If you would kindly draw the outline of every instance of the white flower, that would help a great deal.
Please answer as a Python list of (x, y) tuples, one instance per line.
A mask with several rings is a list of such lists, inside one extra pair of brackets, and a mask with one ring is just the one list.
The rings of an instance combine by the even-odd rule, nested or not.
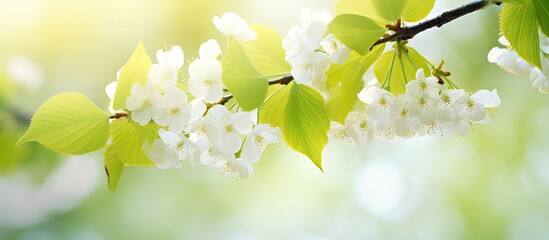
[(328, 134), (334, 138), (343, 140), (347, 144), (353, 147), (359, 144), (363, 144), (368, 142), (372, 138), (374, 131), (373, 126), (365, 119), (364, 115), (357, 112), (352, 111), (346, 117), (344, 125), (338, 122), (331, 122), (331, 126)]
[[(489, 52), (488, 57), (489, 62), (496, 64), (508, 72), (520, 76), (528, 76), (532, 83), (532, 87), (537, 88), (539, 92), (544, 94), (549, 92), (549, 57), (546, 56), (549, 51), (549, 38), (540, 31), (539, 36), (542, 67), (540, 70), (538, 68), (529, 64), (518, 55), (514, 50), (495, 47)], [(502, 36), (500, 40), (501, 45), (510, 46), (506, 39)]]
[(251, 163), (253, 163), (260, 159), (260, 157), (267, 146), (270, 144), (278, 142), (281, 140), (280, 129), (278, 128), (273, 128), (267, 124), (260, 124), (255, 126), (253, 130), (247, 135), (243, 146), (242, 155), (241, 153), (242, 158)]
[(257, 34), (251, 29), (249, 27), (246, 21), (241, 18), (236, 14), (231, 12), (227, 12), (222, 15), (221, 19), (218, 15), (213, 17), (213, 22), (217, 29), (225, 35), (230, 37), (234, 37), (236, 39), (240, 41), (249, 41), (253, 40), (257, 38)]
[(355, 147), (356, 145), (353, 138), (352, 138), (346, 125), (341, 124), (341, 123), (336, 121), (332, 121), (330, 124), (330, 128), (328, 132), (328, 136), (333, 137), (333, 138), (342, 140), (344, 143), (350, 146)]
[(171, 167), (178, 168), (182, 168), (182, 161), (178, 157), (176, 153), (159, 139), (155, 139), (152, 144), (144, 143), (143, 148), (144, 153), (148, 158), (156, 163), (158, 168), (164, 169), (173, 168)]
[(109, 110), (112, 114), (113, 113), (117, 111), (114, 109), (114, 98), (117, 86), (117, 81), (114, 81), (106, 85), (105, 90), (106, 93), (109, 99)]
[(200, 152), (196, 145), (190, 140), (184, 136), (170, 132), (163, 130), (165, 129), (160, 129), (158, 133), (163, 143), (169, 147), (178, 158), (180, 160), (189, 160), (192, 166), (194, 166), (195, 162), (199, 161), (200, 157)]
[(161, 126), (169, 126), (169, 130), (174, 133), (180, 133), (184, 130), (185, 126), (189, 121), (191, 116), (191, 105), (187, 103), (187, 95), (183, 91), (178, 88), (174, 87), (165, 88), (164, 98), (163, 96), (162, 100), (162, 104), (158, 112), (153, 118), (156, 123)]
[(488, 62), (496, 64), (509, 73), (514, 74), (520, 76), (525, 76), (529, 74), (531, 67), (528, 63), (518, 56), (518, 55), (515, 51), (508, 49), (504, 49), (496, 47), (493, 47), (488, 54)]
[(206, 103), (215, 103), (221, 100), (223, 96), (222, 69), (221, 63), (215, 59), (211, 59), (207, 60), (197, 59), (191, 63), (188, 70), (190, 75), (189, 82), (189, 90), (194, 97), (203, 99)]
[(158, 64), (153, 64), (151, 69), (149, 70), (148, 75), (149, 80), (156, 84), (163, 86), (175, 86), (178, 78), (179, 69), (183, 66), (184, 62), (184, 54), (182, 49), (178, 46), (174, 46), (169, 50), (165, 51), (161, 49), (157, 51), (156, 55)]
[(312, 52), (318, 49), (323, 38), (324, 33), (326, 32), (327, 26), (325, 23), (318, 21), (314, 21), (305, 25), (301, 24), (297, 26), (292, 27), (286, 36), (283, 40), (282, 45), (286, 53), (286, 60), (295, 56), (303, 53)]
[(394, 107), (395, 97), (389, 92), (376, 86), (367, 86), (357, 95), (359, 100), (367, 104), (366, 109), (366, 118), (371, 121), (376, 122), (376, 126), (378, 125), (382, 125), (386, 126), (390, 124), (389, 121), (392, 115), (392, 111)]
[(206, 104), (200, 99), (194, 99), (190, 102), (191, 108), (191, 112), (189, 122), (190, 123), (197, 121), (202, 118), (207, 109)]
[(320, 44), (323, 50), (327, 53), (329, 57), (331, 62), (335, 63), (340, 64), (344, 63), (348, 58), (350, 54), (350, 49), (345, 46), (342, 42), (338, 40), (331, 34), (330, 34), (325, 37), (322, 40)]
[(489, 114), (489, 110), (498, 107), (502, 103), (495, 89), (491, 91), (485, 90), (480, 90), (470, 96), (467, 107), (468, 114), (468, 118), (472, 121), (483, 123), (488, 123), (491, 119)]
[(540, 29), (539, 33), (539, 37), (540, 47), (541, 51), (546, 54), (549, 54), (549, 37), (546, 36)]
[(197, 59), (190, 64), (188, 71), (190, 76), (189, 83), (189, 90), (192, 95), (203, 100), (208, 103), (215, 103), (221, 100), (223, 96), (222, 69), (222, 64), (216, 59), (221, 54), (221, 50), (217, 41), (212, 39), (202, 44), (199, 50), (199, 59)]
[(228, 161), (235, 158), (234, 154), (221, 151), (219, 148), (211, 144), (210, 142), (201, 140), (196, 143), (198, 148), (201, 152), (200, 159), (201, 164), (205, 166), (210, 166), (218, 168), (222, 168)]
[(134, 83), (130, 89), (131, 95), (126, 100), (126, 105), (127, 109), (131, 111), (132, 115), (131, 116), (133, 120), (139, 123), (143, 126), (149, 123), (152, 118), (157, 110), (156, 109), (159, 104), (160, 98), (160, 92), (158, 88), (151, 82), (147, 81), (145, 89), (140, 83)]
[(424, 95), (434, 98), (438, 96), (441, 89), (441, 86), (438, 81), (435, 77), (431, 77), (425, 78), (424, 70), (425, 69), (421, 68), (416, 71), (416, 79), (409, 82), (406, 86), (406, 94), (415, 97), (421, 97)]
[(223, 172), (227, 175), (232, 176), (236, 179), (245, 179), (249, 177), (253, 172), (254, 171), (253, 167), (250, 163), (246, 161), (241, 158), (236, 158), (238, 159), (232, 159), (226, 162), (226, 164), (224, 167)]
[(216, 105), (209, 109), (206, 119), (206, 134), (210, 143), (214, 145), (223, 152), (228, 153), (236, 153), (241, 147), (242, 139), (240, 135), (246, 135), (252, 130), (253, 124), (253, 120), (249, 113), (240, 112), (236, 113), (232, 113), (226, 108), (220, 105)]
[(199, 49), (199, 57), (202, 61), (203, 60), (217, 59), (222, 53), (221, 49), (218, 42), (214, 39), (211, 39), (206, 42), (201, 44), (200, 48)]
[(532, 87), (537, 88), (539, 92), (544, 94), (549, 92), (549, 57), (543, 55), (542, 60), (542, 70), (539, 69), (535, 67), (532, 67), (531, 71), (529, 76), (532, 83)]
[(327, 77), (325, 73), (329, 68), (329, 58), (327, 54), (320, 52), (309, 52), (295, 57), (287, 61), (292, 65), (291, 75), (293, 76), (296, 83), (303, 84), (314, 87), (320, 91), (324, 85), (326, 81)]

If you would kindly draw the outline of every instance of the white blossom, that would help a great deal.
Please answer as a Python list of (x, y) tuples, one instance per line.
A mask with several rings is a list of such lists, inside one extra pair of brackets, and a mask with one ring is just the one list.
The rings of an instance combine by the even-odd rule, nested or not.
[(241, 135), (246, 135), (252, 130), (253, 124), (253, 120), (249, 113), (240, 112), (236, 113), (232, 113), (226, 108), (224, 106), (216, 105), (209, 109), (206, 119), (206, 134), (210, 143), (223, 152), (228, 153), (236, 153), (241, 148), (242, 140)]
[(267, 146), (270, 144), (278, 142), (281, 140), (281, 134), (279, 128), (274, 128), (267, 124), (260, 124), (255, 126), (253, 130), (248, 134), (244, 143), (242, 153), (241, 155), (243, 159), (251, 163), (253, 163), (260, 159), (260, 157)]
[(221, 100), (223, 96), (222, 69), (222, 65), (216, 58), (221, 54), (221, 50), (216, 40), (209, 40), (201, 45), (199, 52), (200, 58), (193, 61), (189, 66), (188, 70), (190, 77), (188, 82), (189, 84), (189, 90), (192, 95), (203, 100), (208, 103), (215, 103)]
[(152, 82), (148, 81), (146, 83), (146, 88), (139, 83), (134, 83), (130, 90), (131, 95), (126, 100), (126, 105), (127, 109), (131, 111), (131, 115), (132, 119), (138, 123), (143, 126), (149, 123), (155, 114), (160, 103), (161, 95), (159, 90)]
[[(299, 25), (292, 27), (284, 39), (282, 45), (286, 54), (286, 60), (292, 67), (291, 73), (297, 83), (309, 85), (319, 90), (322, 89), (327, 78), (325, 74), (329, 67), (330, 58), (327, 52), (316, 51), (320, 48), (320, 44), (326, 31), (327, 27), (326, 23), (319, 20), (312, 19), (312, 13), (303, 10)], [(334, 55), (334, 58), (342, 58), (344, 57)]]
[(327, 36), (323, 38), (320, 44), (320, 45), (324, 51), (328, 54), (330, 61), (334, 63), (341, 64), (345, 62), (348, 58), (350, 54), (350, 49), (345, 46), (342, 42), (335, 38), (336, 37), (332, 34), (328, 34)]
[(254, 170), (252, 165), (248, 162), (241, 158), (236, 158), (238, 159), (232, 159), (226, 162), (226, 164), (223, 169), (223, 172), (227, 175), (234, 177), (236, 179), (245, 179), (249, 177), (252, 174)]
[(229, 37), (233, 37), (240, 41), (249, 41), (253, 40), (257, 38), (257, 34), (249, 27), (247, 22), (236, 14), (231, 12), (227, 12), (222, 15), (221, 19), (218, 15), (213, 17), (213, 22), (217, 29), (225, 35)]
[(164, 169), (173, 168), (182, 168), (182, 161), (178, 157), (176, 153), (160, 139), (155, 139), (152, 144), (148, 144), (147, 142), (143, 144), (143, 149), (144, 153), (148, 158), (156, 163), (158, 168)]
[(203, 60), (217, 59), (222, 53), (221, 49), (218, 42), (214, 39), (211, 39), (206, 42), (201, 44), (201, 46), (199, 49), (199, 57), (202, 61)]
[(533, 87), (538, 89), (539, 92), (544, 94), (549, 92), (549, 56), (547, 55), (549, 51), (549, 38), (540, 31), (539, 35), (541, 62), (542, 64), (541, 69), (529, 64), (523, 59), (513, 50), (509, 48), (509, 44), (503, 36), (499, 39), (501, 44), (508, 48), (503, 48), (495, 47), (489, 52), (488, 57), (489, 62), (496, 64), (509, 73), (520, 76), (525, 76), (529, 77)]
[(329, 60), (328, 56), (324, 53), (318, 52), (308, 52), (290, 59), (288, 62), (292, 65), (291, 75), (293, 76), (296, 83), (308, 85), (320, 90), (326, 82), (327, 77), (325, 73), (329, 68)]
[(424, 70), (425, 69), (421, 68), (416, 71), (416, 81), (411, 81), (407, 83), (406, 88), (406, 94), (416, 97), (420, 97), (426, 95), (434, 98), (438, 96), (441, 89), (441, 85), (435, 77), (429, 77), (425, 78)]
[(163, 143), (176, 155), (179, 160), (189, 160), (189, 161), (193, 167), (200, 158), (200, 152), (196, 145), (190, 140), (184, 136), (167, 131), (160, 129), (158, 133)]
[(187, 95), (183, 91), (178, 88), (174, 87), (169, 87), (164, 90), (164, 95), (162, 99), (162, 104), (159, 108), (158, 113), (152, 118), (156, 123), (161, 126), (169, 126), (169, 130), (174, 133), (181, 133), (184, 129), (186, 125), (189, 121), (191, 116), (191, 105), (187, 101)]
[(149, 80), (164, 87), (167, 86), (175, 86), (178, 78), (179, 69), (183, 66), (184, 62), (184, 54), (182, 49), (178, 46), (174, 46), (168, 50), (157, 50), (156, 57), (159, 64), (153, 64), (151, 68), (148, 73)]
[(328, 135), (337, 139), (343, 140), (347, 145), (354, 147), (359, 144), (363, 144), (368, 142), (373, 136), (374, 130), (372, 124), (366, 120), (363, 114), (353, 111), (351, 111), (347, 116), (345, 120), (345, 125), (338, 122), (332, 121), (330, 129)]

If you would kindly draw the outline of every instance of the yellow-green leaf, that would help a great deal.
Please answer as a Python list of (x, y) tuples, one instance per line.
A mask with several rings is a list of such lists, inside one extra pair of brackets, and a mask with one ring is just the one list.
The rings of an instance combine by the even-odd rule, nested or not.
[(148, 159), (144, 153), (142, 147), (145, 142), (156, 136), (159, 128), (157, 124), (151, 123), (145, 126), (142, 126), (135, 122), (124, 119), (113, 120), (111, 124), (111, 132), (112, 146), (120, 155), (121, 161), (127, 166), (153, 166), (156, 164)]
[(126, 106), (126, 100), (130, 93), (131, 86), (136, 82), (141, 83), (144, 87), (146, 84), (148, 71), (151, 69), (152, 65), (151, 61), (142, 43), (140, 42), (128, 61), (126, 63), (121, 70), (116, 89), (114, 99), (114, 109), (124, 109)]
[(285, 140), (291, 148), (304, 154), (309, 157), (318, 168), (322, 170), (322, 151), (324, 147), (328, 142), (327, 133), (330, 127), (330, 123), (324, 100), (320, 93), (308, 86), (300, 84), (292, 84), (289, 96), (288, 104), (285, 111), (286, 115), (282, 130), (282, 134)]
[(291, 67), (285, 60), (285, 52), (282, 46), (282, 38), (278, 32), (271, 28), (261, 25), (252, 25), (249, 27), (256, 31), (257, 37), (254, 41), (241, 42), (243, 48), (249, 60), (256, 70), (263, 75), (268, 76), (275, 76), (275, 77), (287, 75), (291, 71)]
[(378, 14), (378, 15), (382, 17), (386, 20), (392, 23), (393, 23), (399, 18), (400, 18), (403, 11), (407, 3), (407, 0), (371, 0), (374, 8)]
[(354, 52), (352, 52), (348, 60), (342, 64), (333, 64), (327, 73), (328, 78), (327, 83), (333, 86), (341, 82), (341, 86), (332, 87), (330, 91), (330, 99), (327, 104), (329, 114), (331, 118), (336, 121), (344, 120), (347, 114), (352, 110), (357, 99), (357, 95), (363, 87), (363, 80), (362, 78), (364, 74), (382, 53), (385, 47), (385, 43), (375, 47), (366, 55), (362, 56)]
[(346, 115), (351, 111), (355, 103), (358, 98), (357, 95), (362, 89), (364, 85), (363, 78), (362, 80), (364, 74), (383, 52), (386, 44), (382, 44), (375, 47), (366, 55), (358, 61), (358, 67), (348, 72), (347, 76), (341, 83), (341, 88), (345, 101), (344, 109), (346, 109), (345, 114)]
[(531, 0), (500, 0), (500, 2), (512, 4), (524, 4), (526, 2)]
[(262, 113), (261, 121), (280, 127), (283, 136), (286, 143), (293, 149), (309, 157), (318, 168), (322, 170), (322, 161), (321, 159), (322, 151), (328, 140), (326, 133), (330, 127), (329, 119), (324, 101), (320, 93), (308, 86), (300, 84), (294, 84), (293, 82), (285, 86), (272, 96), (262, 109)]
[(431, 11), (434, 5), (435, 1), (436, 0), (408, 0), (406, 5), (402, 13), (402, 18), (404, 21), (411, 22), (417, 22), (421, 20), (427, 16)]
[(282, 86), (266, 100), (265, 104), (261, 108), (259, 119), (261, 123), (268, 123), (274, 127), (278, 127), (282, 128), (284, 121), (286, 105), (288, 104), (289, 95), (291, 88), (287, 86)]
[(536, 17), (536, 10), (532, 1), (521, 5), (511, 4), (505, 4), (500, 14), (500, 27), (505, 37), (509, 42), (511, 46), (518, 54), (518, 55), (529, 63), (541, 69), (541, 61), (538, 30), (538, 25)]
[(123, 172), (124, 168), (124, 164), (121, 159), (121, 155), (117, 152), (115, 150), (112, 145), (108, 145), (105, 150), (104, 157), (105, 170), (107, 175), (108, 183), (108, 189), (111, 191), (115, 191), (117, 187), (120, 178)]
[(82, 154), (97, 150), (105, 146), (109, 135), (109, 115), (100, 109), (85, 96), (79, 93), (73, 92), (66, 92), (55, 95), (42, 104), (32, 118), (30, 126), (26, 133), (18, 140), (17, 145), (32, 141), (36, 141), (49, 148), (55, 151), (68, 154)]
[(328, 32), (333, 34), (348, 47), (363, 55), (367, 54), (375, 42), (382, 37), (386, 30), (385, 28), (378, 25), (370, 18), (358, 15), (350, 14), (343, 14), (335, 17), (328, 27)]
[(396, 95), (405, 93), (405, 87), (408, 82), (415, 79), (415, 74), (419, 68), (423, 68), (426, 76), (430, 76), (429, 65), (425, 58), (412, 48), (408, 46), (408, 53), (404, 52), (399, 57), (395, 50), (387, 52), (380, 56), (374, 64), (374, 73), (382, 86), (389, 86), (389, 91)]
[(337, 15), (348, 14), (352, 14), (359, 15), (371, 18), (377, 24), (381, 26), (385, 26), (387, 22), (381, 17), (377, 14), (372, 4), (371, 0), (337, 0), (335, 4), (335, 14)]
[(244, 110), (252, 110), (261, 106), (265, 99), (268, 86), (268, 79), (259, 72), (257, 70), (250, 61), (241, 43), (235, 40), (231, 40), (228, 47), (223, 56), (222, 62), (223, 70), (223, 81), (228, 90), (233, 94), (239, 105)]
[(537, 19), (540, 27), (543, 32), (546, 36), (549, 36), (549, 1), (545, 0), (533, 0), (534, 5), (537, 15)]

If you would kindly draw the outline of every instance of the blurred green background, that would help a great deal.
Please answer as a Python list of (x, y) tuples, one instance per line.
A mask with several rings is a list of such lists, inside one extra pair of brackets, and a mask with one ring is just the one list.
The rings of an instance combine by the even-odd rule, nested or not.
[[(290, 27), (298, 23), (300, 11), (306, 7), (314, 11), (332, 11), (333, 0), (274, 1), (254, 0), (153, 1), (149, 0), (22, 0), (16, 1), (0, 0), (0, 208), (0, 239), (298, 239), (302, 240), (333, 239), (530, 239), (549, 239), (549, 141), (546, 123), (549, 119), (549, 99), (530, 87), (529, 81), (508, 75), (486, 61), (487, 52), (497, 44), (499, 7), (493, 6), (436, 29), (425, 32), (411, 40), (410, 44), (435, 64), (444, 59), (455, 83), (469, 91), (497, 88), (503, 102), (493, 123), (487, 126), (479, 125), (466, 137), (428, 137), (396, 143), (373, 142), (355, 150), (333, 140), (324, 151), (324, 173), (320, 173), (306, 158), (281, 145), (271, 148), (255, 166), (255, 174), (249, 179), (237, 181), (200, 166), (193, 168), (187, 164), (181, 169), (127, 168), (116, 192), (108, 192), (102, 162), (101, 151), (80, 157), (59, 156), (33, 143), (14, 150), (13, 145), (26, 126), (22, 124), (49, 97), (61, 91), (79, 91), (107, 110), (108, 99), (104, 92), (105, 85), (115, 79), (117, 71), (129, 57), (139, 41), (143, 41), (150, 55), (166, 45), (175, 44), (183, 47), (187, 63), (196, 57), (199, 44), (211, 38), (223, 39), (211, 22), (211, 17), (233, 10), (251, 23), (269, 25), (285, 35)], [(438, 0), (431, 16), (463, 4), (468, 1)]]

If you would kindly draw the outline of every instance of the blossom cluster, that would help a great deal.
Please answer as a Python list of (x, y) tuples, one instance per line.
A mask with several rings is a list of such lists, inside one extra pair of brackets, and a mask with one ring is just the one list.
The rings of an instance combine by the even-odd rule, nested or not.
[[(152, 121), (160, 127), (158, 138), (144, 144), (143, 149), (146, 156), (157, 164), (158, 168), (181, 168), (183, 161), (189, 161), (191, 165), (200, 164), (216, 168), (220, 172), (238, 178), (246, 178), (253, 173), (252, 163), (257, 162), (267, 145), (280, 141), (280, 130), (267, 124), (257, 124), (257, 111), (247, 112), (231, 112), (227, 107), (217, 104), (223, 99), (222, 65), (218, 59), (222, 52), (218, 42), (212, 39), (202, 44), (199, 50), (199, 57), (190, 63), (188, 68), (189, 78), (187, 82), (188, 93), (177, 87), (180, 71), (184, 64), (184, 53), (180, 46), (175, 46), (165, 50), (159, 50), (156, 54), (158, 64), (153, 64), (148, 73), (148, 80), (145, 85), (136, 82), (131, 86), (130, 95), (126, 100), (126, 107), (131, 113), (131, 119), (144, 126)], [(256, 33), (248, 27), (246, 22), (233, 13), (226, 13), (221, 17), (214, 17), (213, 21), (217, 28), (228, 37), (234, 37), (241, 41), (248, 41), (256, 38)], [(112, 100), (112, 91), (117, 87), (115, 82), (106, 88)]]
[(449, 89), (447, 83), (440, 84), (437, 78), (431, 76), (426, 78), (423, 69), (419, 69), (416, 74), (416, 79), (407, 83), (405, 93), (396, 96), (374, 84), (367, 85), (358, 95), (359, 100), (366, 104), (362, 113), (354, 111), (348, 114), (344, 124), (337, 122), (332, 122), (329, 134), (333, 137), (339, 139), (352, 146), (365, 143), (374, 138), (388, 141), (420, 136), (437, 134), (443, 136), (458, 134), (463, 135), (467, 134), (471, 129), (472, 124), (480, 123), (485, 124), (491, 121), (491, 114), (500, 104), (500, 100), (496, 90), (491, 91), (481, 90), (473, 94), (469, 94), (462, 89)]
[(507, 48), (494, 47), (488, 54), (488, 61), (496, 64), (508, 72), (515, 75), (520, 76), (529, 77), (533, 88), (537, 88), (541, 94), (549, 93), (549, 37), (545, 36), (540, 30), (539, 37), (542, 68), (540, 69), (531, 65), (519, 56), (515, 51), (511, 49), (508, 41), (502, 35), (499, 39), (499, 42)]
[(286, 53), (286, 60), (292, 67), (291, 74), (297, 83), (311, 86), (321, 91), (327, 79), (326, 73), (329, 68), (331, 62), (340, 64), (346, 61), (350, 53), (350, 49), (348, 48), (331, 34), (325, 36), (327, 29), (327, 23), (331, 19), (320, 19), (316, 17), (308, 10), (304, 10), (301, 15), (299, 25), (293, 26), (283, 40), (283, 47)]

